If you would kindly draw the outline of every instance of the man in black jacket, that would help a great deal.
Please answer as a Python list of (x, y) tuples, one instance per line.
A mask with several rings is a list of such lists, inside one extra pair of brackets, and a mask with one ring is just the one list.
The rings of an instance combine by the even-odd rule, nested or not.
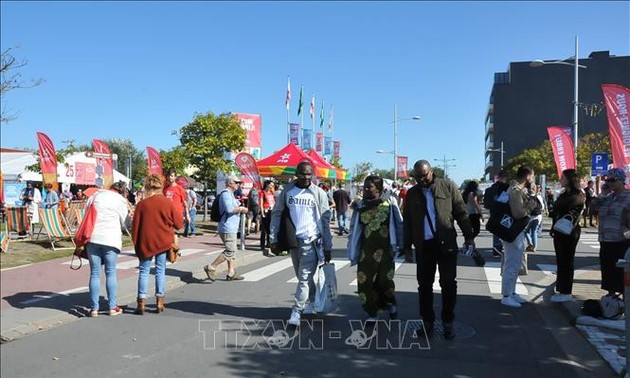
[(425, 329), (428, 335), (432, 334), (435, 317), (433, 306), (433, 293), (432, 288), (435, 277), (436, 266), (439, 270), (442, 299), (442, 308), (441, 319), (443, 323), (444, 337), (451, 340), (454, 336), (453, 326), (457, 289), (456, 276), (458, 251), (457, 234), (454, 224), (455, 219), (464, 234), (466, 246), (474, 246), (474, 233), (461, 195), (453, 181), (434, 177), (429, 161), (419, 160), (414, 165), (414, 176), (418, 184), (408, 191), (403, 212), (405, 250), (409, 252), (413, 243), (416, 251), (417, 279), (419, 286), (419, 306)]
[[(484, 194), (484, 208), (490, 210), (493, 203), (496, 198), (503, 192), (507, 191), (509, 187), (508, 179), (508, 175), (506, 171), (501, 170), (497, 178), (497, 181), (487, 188)], [(499, 258), (503, 255), (503, 245), (501, 239), (497, 236), (493, 234), (493, 256)]]

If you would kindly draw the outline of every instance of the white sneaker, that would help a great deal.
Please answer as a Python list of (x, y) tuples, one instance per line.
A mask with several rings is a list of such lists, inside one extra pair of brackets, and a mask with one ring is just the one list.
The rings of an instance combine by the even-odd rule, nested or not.
[(529, 302), (528, 301), (528, 300), (522, 297), (518, 294), (514, 293), (512, 296), (512, 298), (516, 301), (521, 304)]
[(378, 320), (378, 318), (376, 317), (369, 317), (366, 319), (366, 323), (376, 323)]
[(553, 302), (558, 303), (572, 301), (574, 300), (573, 296), (570, 294), (566, 294), (556, 293), (549, 299)]
[(503, 297), (501, 301), (501, 305), (502, 303), (503, 305), (515, 308), (519, 308), (522, 307), (520, 303), (511, 296), (507, 296), (509, 297)]
[(314, 306), (314, 304), (310, 303), (308, 303), (302, 312), (302, 314), (308, 314), (306, 315), (316, 314), (317, 312)]
[(291, 325), (296, 326), (296, 327), (300, 325), (301, 316), (299, 312), (297, 310), (293, 310), (291, 314), (289, 321), (288, 319), (288, 324)]

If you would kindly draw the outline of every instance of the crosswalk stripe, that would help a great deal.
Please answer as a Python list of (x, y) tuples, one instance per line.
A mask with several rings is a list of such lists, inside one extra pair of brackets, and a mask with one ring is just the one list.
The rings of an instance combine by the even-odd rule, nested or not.
[[(490, 292), (493, 294), (497, 294), (501, 293), (501, 287), (502, 279), (501, 275), (500, 262), (487, 262), (484, 267), (484, 269), (486, 276)], [(527, 289), (520, 279), (518, 277), (516, 287), (516, 294), (527, 295), (529, 294)]]
[[(120, 253), (120, 255), (129, 256), (133, 256), (134, 258), (129, 260), (122, 261), (117, 263), (116, 268), (122, 270), (130, 269), (134, 269), (138, 267), (139, 262), (137, 258), (135, 258), (135, 254), (133, 251), (124, 251)], [(181, 256), (186, 256), (195, 254), (204, 251), (203, 249), (180, 249)], [(70, 265), (72, 261), (67, 261), (60, 263), (63, 265)], [(167, 262), (167, 265), (171, 264)]]
[(256, 282), (266, 277), (279, 272), (292, 266), (292, 262), (291, 258), (286, 258), (279, 261), (262, 267), (249, 272), (243, 274), (244, 281), (252, 282)]
[[(404, 264), (400, 262), (399, 262), (395, 262), (395, 272)], [(353, 286), (358, 286), (358, 282), (356, 278), (348, 285)]]
[[(335, 267), (335, 271), (338, 271), (351, 263), (350, 262), (349, 260), (331, 260), (331, 263), (334, 263)], [(290, 283), (298, 283), (298, 281), (297, 277), (295, 277), (285, 282)]]

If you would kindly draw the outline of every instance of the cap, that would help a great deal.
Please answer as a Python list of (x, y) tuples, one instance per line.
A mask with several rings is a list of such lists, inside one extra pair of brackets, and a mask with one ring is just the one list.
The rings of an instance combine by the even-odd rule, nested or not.
[(231, 182), (241, 183), (243, 181), (240, 178), (235, 175), (231, 175), (226, 178), (226, 183)]
[(619, 168), (612, 168), (606, 173), (606, 177), (611, 178), (616, 178), (622, 181), (625, 181), (626, 177), (624, 170)]

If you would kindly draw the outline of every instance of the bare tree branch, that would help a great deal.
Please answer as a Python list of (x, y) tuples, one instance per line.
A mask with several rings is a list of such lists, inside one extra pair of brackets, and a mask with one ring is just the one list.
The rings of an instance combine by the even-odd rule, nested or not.
[(19, 70), (28, 64), (27, 60), (18, 61), (13, 54), (17, 47), (10, 47), (1, 52), (0, 61), (0, 95), (2, 102), (0, 109), (0, 123), (6, 123), (17, 118), (17, 113), (9, 113), (9, 110), (6, 105), (6, 99), (7, 93), (13, 90), (31, 88), (41, 85), (45, 81), (42, 79), (32, 79), (28, 81), (23, 80)]

